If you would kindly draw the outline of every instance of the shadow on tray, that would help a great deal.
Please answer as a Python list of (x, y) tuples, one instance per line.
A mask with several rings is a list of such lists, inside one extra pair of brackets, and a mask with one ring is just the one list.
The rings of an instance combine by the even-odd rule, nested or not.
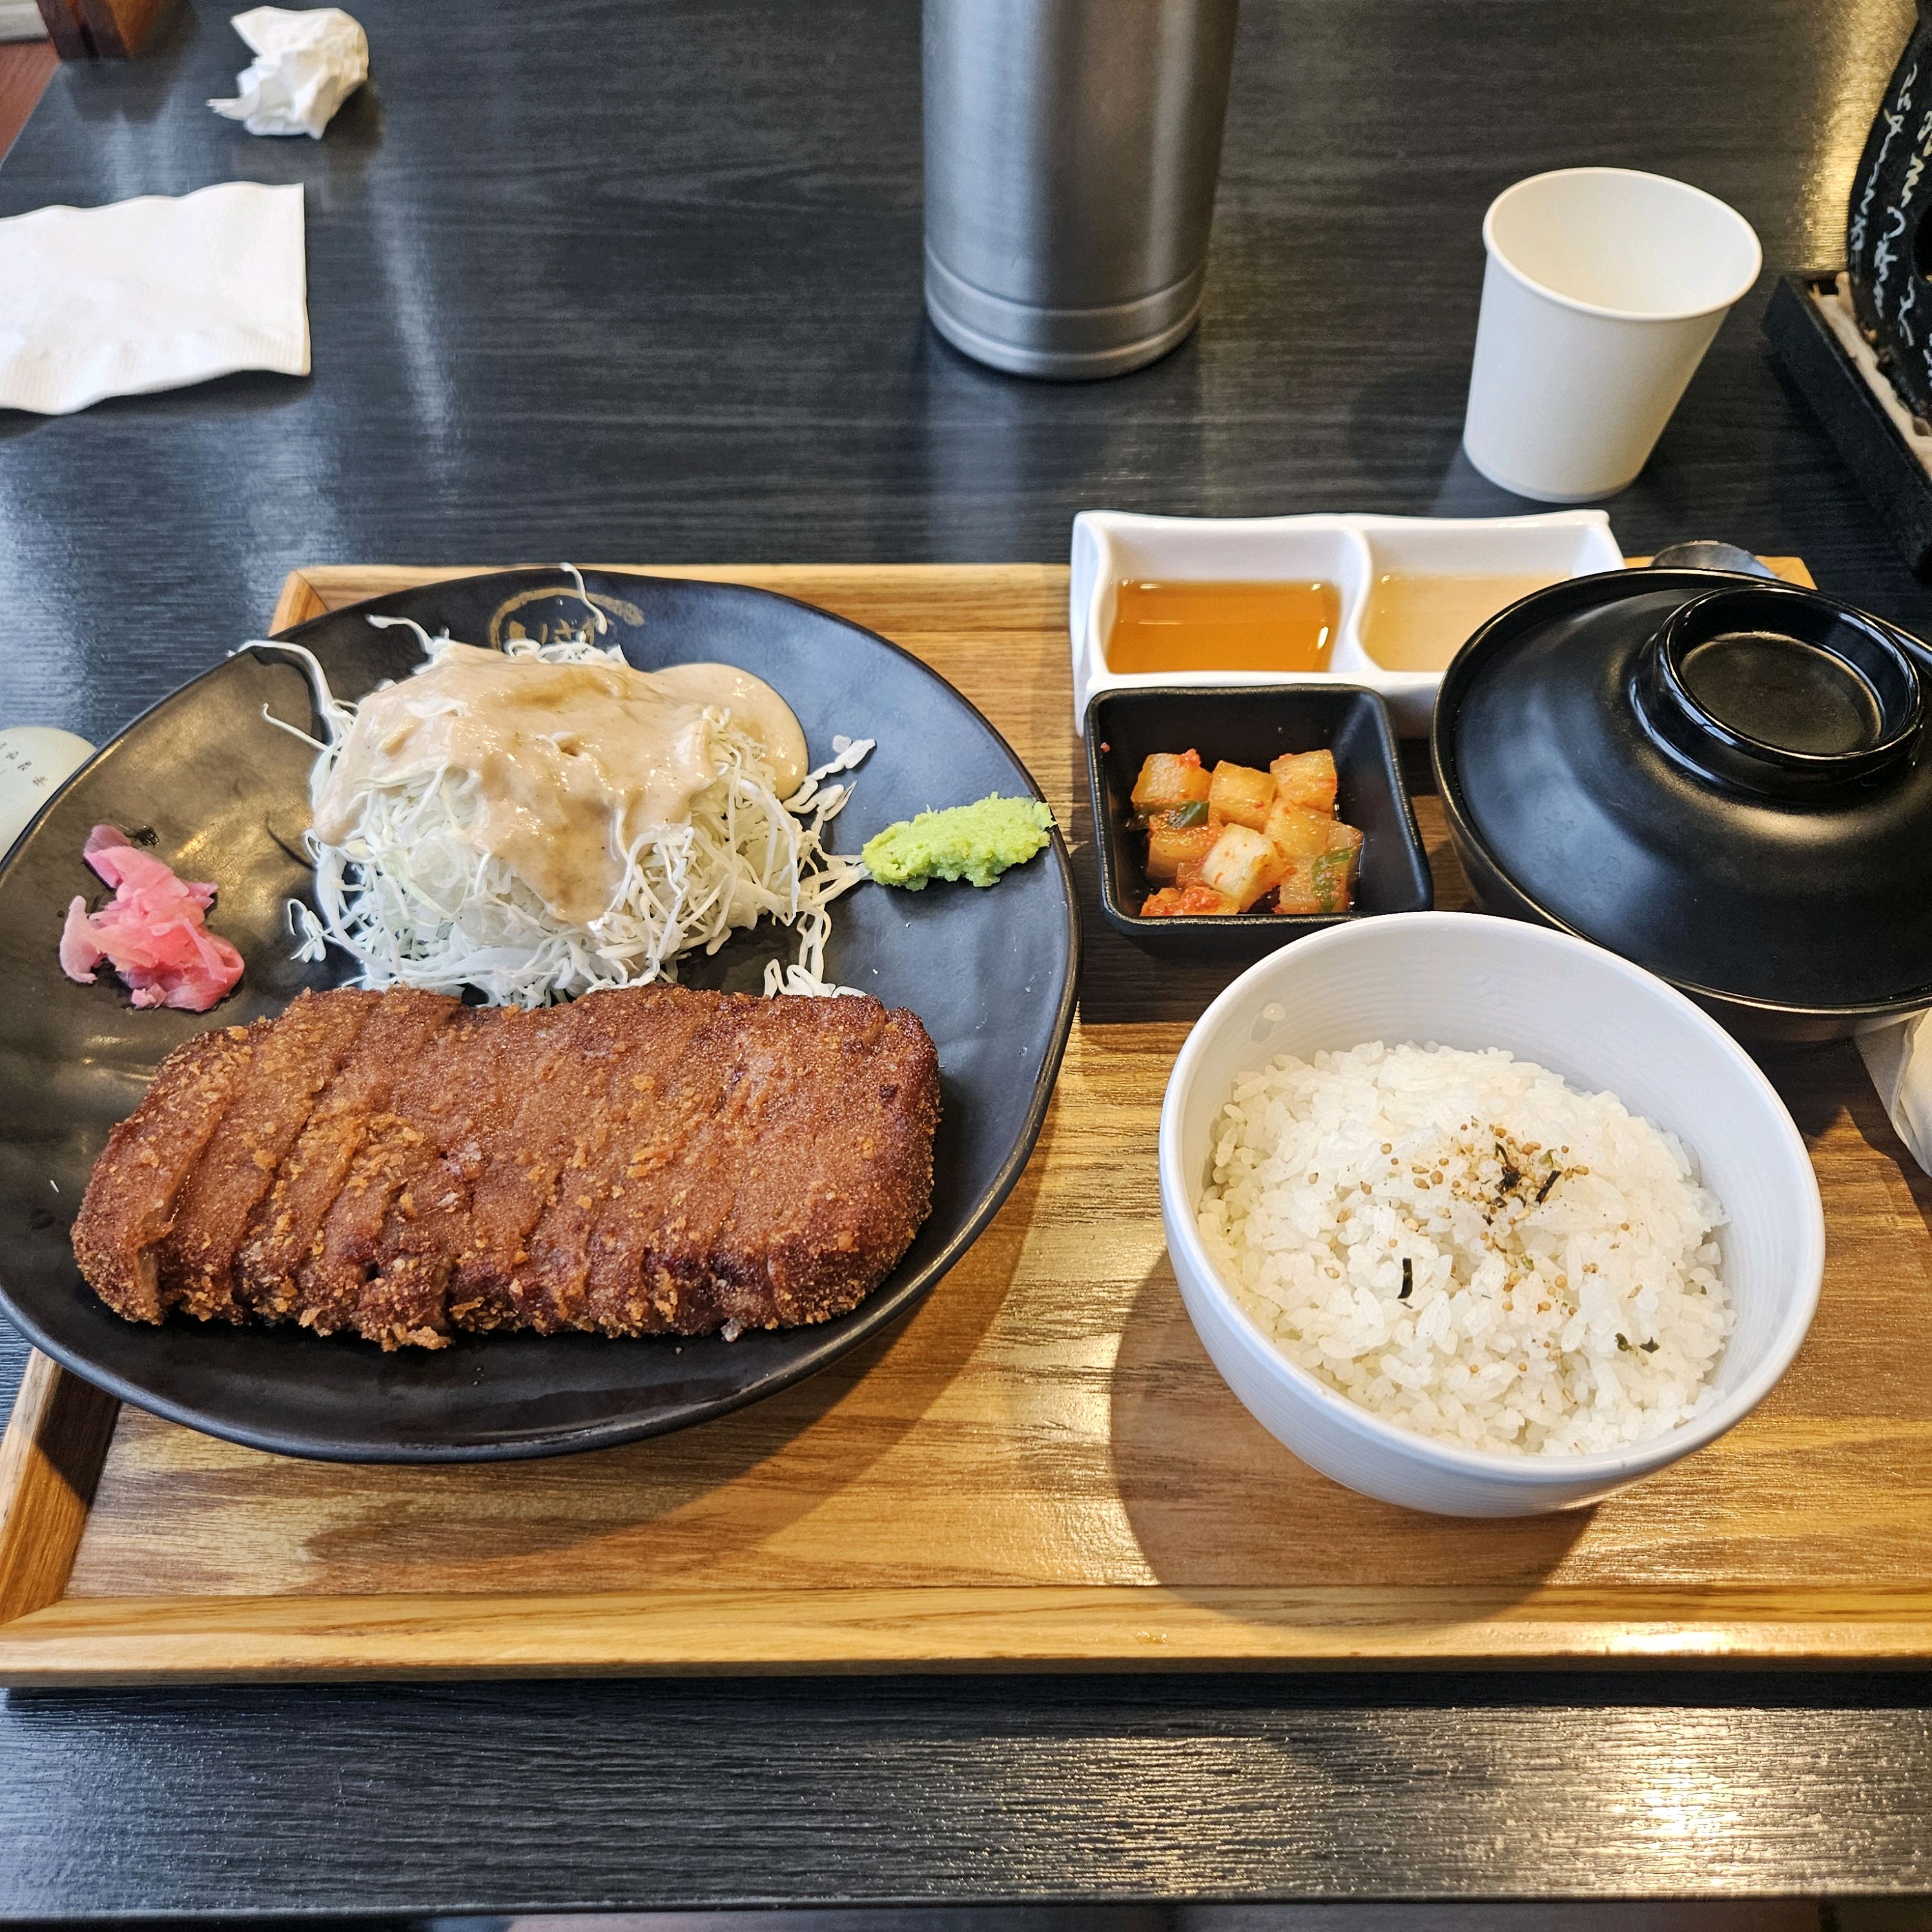
[(1479, 1583), (1527, 1594), (1556, 1570), (1589, 1528), (1595, 1511), (1588, 1509), (1504, 1522), (1430, 1516), (1357, 1495), (1299, 1461), (1250, 1416), (1221, 1378), (1196, 1336), (1164, 1255), (1143, 1280), (1124, 1329), (1112, 1381), (1111, 1441), (1114, 1478), (1136, 1538), (1156, 1580), (1169, 1585), (1299, 1589), (1389, 1587), (1449, 1588)]

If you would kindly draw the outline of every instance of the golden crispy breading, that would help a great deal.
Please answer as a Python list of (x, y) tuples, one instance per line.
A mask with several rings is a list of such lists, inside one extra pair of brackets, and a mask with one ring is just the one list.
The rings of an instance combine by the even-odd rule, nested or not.
[(172, 1307), (206, 1318), (286, 1319), (396, 1346), (442, 1346), (453, 1330), (523, 1328), (627, 1334), (791, 1326), (824, 1320), (855, 1307), (896, 1265), (929, 1210), (939, 1091), (936, 1053), (916, 1018), (868, 998), (764, 1000), (652, 987), (596, 994), (539, 1012), (466, 1008), (441, 996), (407, 992), (307, 994), (279, 1019), (202, 1036), (172, 1055), (98, 1163), (74, 1232), (83, 1274), (108, 1304), (131, 1318), (158, 1322)]
[(198, 1316), (241, 1318), (235, 1304), (236, 1254), (254, 1210), (272, 1189), (277, 1172), (309, 1118), (316, 1095), (332, 1077), (354, 1044), (379, 996), (368, 992), (323, 1000), (304, 992), (276, 1022), (253, 1028), (252, 1063), (178, 1195), (170, 1228), (157, 1258), (159, 1276), (168, 1283), (170, 1300)]
[(164, 1060), (136, 1112), (114, 1128), (94, 1168), (71, 1233), (75, 1252), (86, 1278), (108, 1304), (130, 1319), (159, 1322), (175, 1298), (172, 1286), (160, 1281), (158, 1252), (171, 1230), (178, 1196), (221, 1121), (266, 1024), (230, 1027), (200, 1035)]

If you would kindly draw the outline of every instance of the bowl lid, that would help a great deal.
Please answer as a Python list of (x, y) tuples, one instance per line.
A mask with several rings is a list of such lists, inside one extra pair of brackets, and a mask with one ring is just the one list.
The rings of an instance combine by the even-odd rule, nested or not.
[(1814, 591), (1717, 572), (1634, 568), (1568, 580), (1523, 598), (1476, 632), (1445, 673), (1432, 737), (1439, 784), (1451, 818), (1521, 896), (1553, 920), (1691, 989), (1785, 1006), (1880, 1007), (1932, 988), (1932, 766), (1926, 729), (1932, 650), (1891, 626)]

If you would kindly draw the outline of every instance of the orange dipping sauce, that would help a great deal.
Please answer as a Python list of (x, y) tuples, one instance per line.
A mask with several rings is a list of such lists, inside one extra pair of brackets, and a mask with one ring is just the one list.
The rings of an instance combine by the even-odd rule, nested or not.
[(1164, 581), (1124, 579), (1117, 586), (1115, 615), (1105, 647), (1108, 667), (1117, 673), (1319, 670), (1328, 668), (1340, 619), (1340, 595), (1337, 586), (1325, 581)]

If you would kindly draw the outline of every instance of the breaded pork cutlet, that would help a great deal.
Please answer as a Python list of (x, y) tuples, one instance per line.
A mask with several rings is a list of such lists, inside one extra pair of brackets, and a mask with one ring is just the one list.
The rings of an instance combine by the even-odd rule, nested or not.
[(818, 1322), (854, 1308), (892, 1271), (929, 1210), (938, 1093), (937, 1055), (917, 1018), (868, 999), (755, 998), (651, 987), (596, 994), (542, 1012), (476, 1009), (419, 992), (307, 994), (280, 1018), (202, 1036), (168, 1059), (140, 1108), (110, 1137), (75, 1223), (74, 1246), (86, 1279), (122, 1315), (153, 1322), (174, 1309), (206, 1318), (286, 1320), (398, 1346), (441, 1346), (458, 1329), (695, 1334)]
[(876, 1177), (928, 1172), (937, 1107), (936, 1062), (923, 1028), (908, 1012), (890, 1012), (876, 1002), (839, 999), (832, 1013), (802, 1012), (823, 1001), (781, 1002), (758, 1026), (737, 1025), (733, 1007), (696, 1042), (703, 1072), (653, 1114), (614, 1136), (590, 1250), (588, 1312), (593, 1325), (606, 1333), (699, 1332), (735, 1322), (748, 1327), (814, 1323), (846, 1307), (855, 1258), (905, 1251), (929, 1208), (929, 1190), (876, 1185)]
[(199, 1036), (168, 1055), (134, 1114), (115, 1127), (96, 1163), (73, 1233), (74, 1247), (84, 1276), (108, 1304), (131, 1319), (158, 1322), (179, 1294), (160, 1279), (159, 1251), (173, 1226), (178, 1199), (224, 1115), (267, 1022), (251, 1027), (232, 1026)]
[(426, 1259), (421, 1243), (396, 1236), (397, 1224), (435, 1236), (447, 1216), (448, 1185), (440, 1172), (446, 1150), (459, 1150), (475, 1132), (493, 1131), (502, 1106), (492, 1055), (482, 1044), (488, 1023), (480, 1010), (459, 1007), (422, 1045), (412, 1062), (398, 1071), (382, 1108), (368, 1117), (359, 1146), (296, 1275), (296, 1319), (325, 1335), (345, 1328), (400, 1342), (423, 1339), (416, 1331), (436, 1327), (440, 1308), (424, 1304), (417, 1282)]
[(236, 1258), (254, 1210), (270, 1192), (275, 1175), (310, 1117), (316, 1098), (351, 1050), (379, 996), (366, 992), (325, 1000), (305, 992), (274, 1022), (260, 1022), (249, 1030), (249, 1064), (176, 1199), (170, 1227), (157, 1256), (158, 1276), (167, 1282), (170, 1300), (196, 1316), (236, 1316)]
[[(460, 1002), (446, 996), (408, 989), (368, 996), (376, 1000), (349, 1055), (314, 1100), (292, 1150), (276, 1168), (270, 1189), (253, 1213), (235, 1262), (239, 1305), (247, 1312), (269, 1319), (295, 1314), (298, 1274), (316, 1249), (320, 1230), (374, 1120), (385, 1111), (398, 1078), (409, 1075), (427, 1041), (460, 1009)], [(347, 995), (333, 993), (316, 997), (334, 1001)]]
[(742, 1023), (733, 1003), (716, 995), (687, 999), (665, 988), (628, 1002), (602, 1002), (592, 1012), (605, 1072), (598, 1104), (581, 1111), (561, 1152), (554, 1184), (501, 1286), (521, 1321), (544, 1332), (597, 1327), (589, 1312), (588, 1280), (592, 1242), (613, 1180), (613, 1163), (622, 1168), (623, 1139), (670, 1104), (689, 1104), (692, 1082), (715, 1103), (718, 1094), (705, 1042), (717, 1029)]
[[(518, 1090), (508, 1114), (509, 1131), (482, 1139), (460, 1161), (468, 1195), (464, 1238), (456, 1252), (448, 1293), (451, 1318), (462, 1326), (479, 1328), (556, 1326), (526, 1292), (530, 1240), (558, 1190), (566, 1167), (582, 1168), (598, 1146), (629, 1082), (624, 1070), (626, 1052), (645, 1016), (661, 1011), (660, 1004), (584, 1000), (523, 1015), (514, 1028), (498, 1028), (493, 1036), (515, 1076)], [(676, 1039), (660, 1040), (658, 1051), (675, 1052)]]

